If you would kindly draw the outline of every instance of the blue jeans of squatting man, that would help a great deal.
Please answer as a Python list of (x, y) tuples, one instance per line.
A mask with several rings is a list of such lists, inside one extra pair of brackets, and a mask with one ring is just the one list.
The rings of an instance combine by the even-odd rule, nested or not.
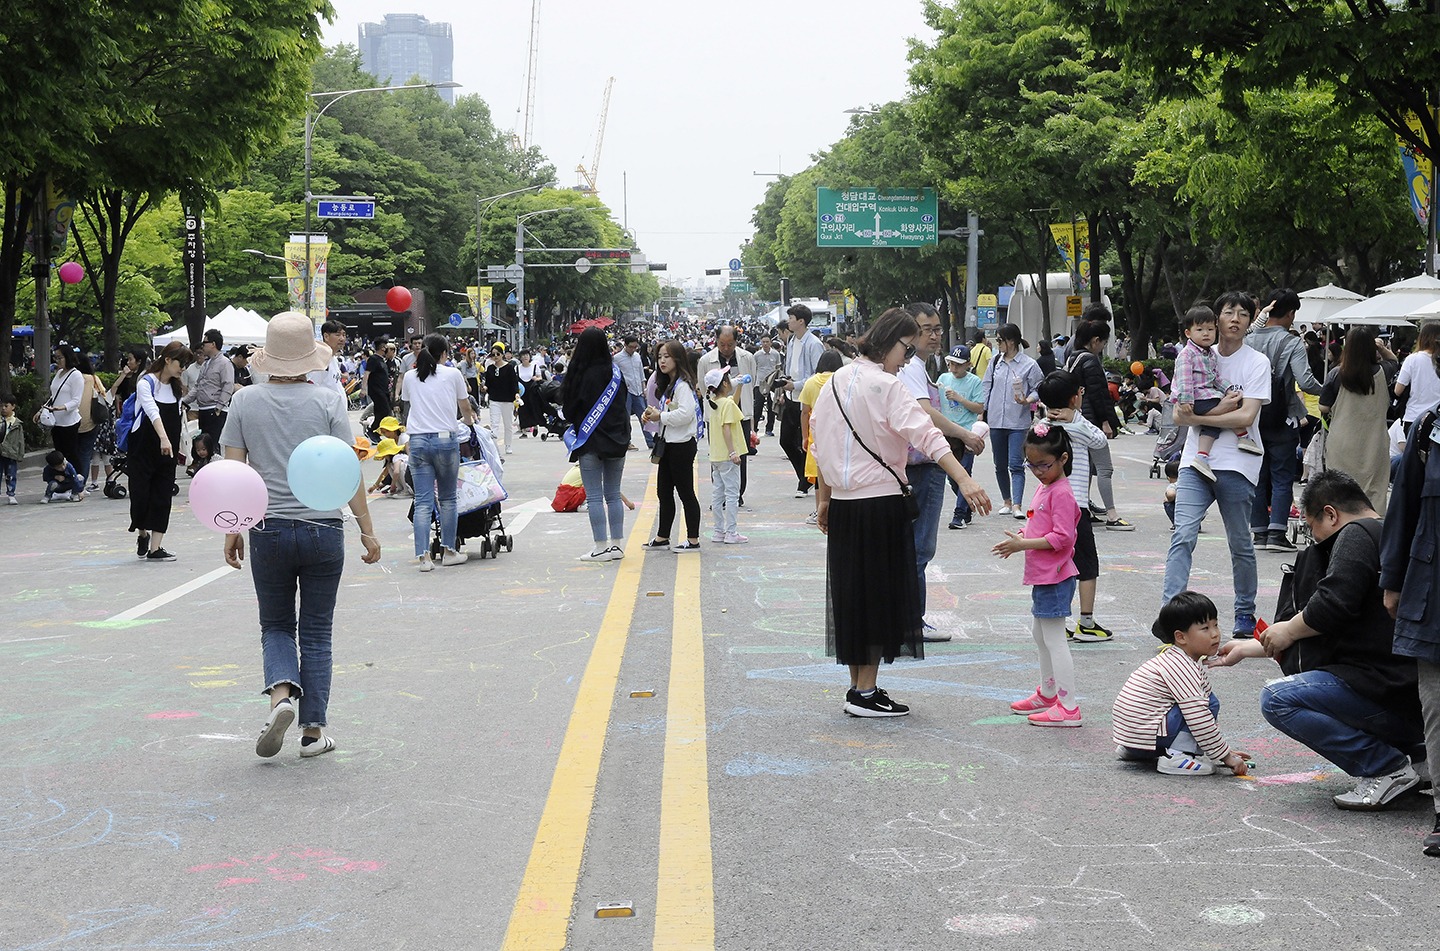
[(344, 560), (344, 532), (341, 520), (306, 521), (267, 517), (260, 526), (249, 530), (250, 564), (258, 601), (266, 695), (276, 684), (287, 683), (299, 694), (298, 719), (301, 728), (325, 726), (332, 675), (331, 643), (334, 611)]

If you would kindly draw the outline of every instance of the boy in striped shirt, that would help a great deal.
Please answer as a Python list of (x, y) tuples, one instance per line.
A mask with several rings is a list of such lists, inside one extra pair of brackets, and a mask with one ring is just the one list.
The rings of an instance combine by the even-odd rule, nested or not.
[(1113, 735), (1121, 760), (1156, 760), (1158, 773), (1185, 776), (1211, 775), (1217, 762), (1239, 775), (1246, 775), (1245, 754), (1229, 748), (1216, 722), (1219, 703), (1211, 688), (1202, 658), (1213, 657), (1220, 643), (1218, 613), (1212, 600), (1198, 592), (1182, 591), (1162, 608), (1151, 632), (1165, 644), (1158, 655), (1142, 664), (1127, 680), (1112, 707)]

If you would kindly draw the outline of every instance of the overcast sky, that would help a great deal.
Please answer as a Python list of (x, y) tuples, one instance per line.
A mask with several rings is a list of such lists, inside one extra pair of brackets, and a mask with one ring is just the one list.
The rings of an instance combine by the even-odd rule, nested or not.
[[(705, 269), (723, 267), (752, 232), (750, 218), (768, 180), (753, 172), (797, 172), (810, 163), (809, 156), (841, 138), (849, 118), (842, 110), (901, 98), (906, 92), (907, 38), (933, 38), (923, 20), (919, 0), (880, 5), (852, 0), (739, 0), (718, 4), (649, 0), (604, 4), (574, 0), (542, 0), (534, 141), (554, 163), (564, 187), (577, 184), (576, 165), (591, 162), (605, 80), (615, 77), (597, 182), (601, 197), (619, 220), (624, 214), (650, 260), (668, 263), (670, 279), (702, 277)], [(452, 0), (333, 0), (338, 19), (324, 31), (325, 44), (357, 43), (360, 22), (380, 22), (386, 13), (415, 13), (452, 25), (455, 41), (454, 79), (464, 86), (456, 94), (479, 94), (489, 103), (498, 128), (512, 130), (523, 95), (531, 0), (503, 0), (482, 4)]]

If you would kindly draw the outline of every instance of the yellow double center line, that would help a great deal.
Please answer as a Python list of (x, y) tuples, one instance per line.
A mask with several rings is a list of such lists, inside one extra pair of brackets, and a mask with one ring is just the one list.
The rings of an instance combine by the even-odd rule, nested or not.
[[(604, 618), (578, 691), (549, 792), (501, 951), (560, 951), (565, 948), (602, 754), (621, 663), (638, 596), (647, 534), (638, 518), (627, 543)], [(711, 855), (705, 720), (705, 688), (698, 557), (683, 555), (676, 559), (675, 603), (661, 807), (654, 948), (699, 951), (714, 947), (713, 873)], [(645, 501), (654, 502), (655, 481), (652, 476)]]

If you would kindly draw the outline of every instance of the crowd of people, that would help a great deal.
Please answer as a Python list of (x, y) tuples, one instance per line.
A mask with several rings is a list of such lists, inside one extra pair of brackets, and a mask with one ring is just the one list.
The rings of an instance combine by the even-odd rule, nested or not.
[[(412, 490), (419, 511), (437, 510), (445, 567), (465, 562), (455, 532), (459, 432), (483, 418), (504, 455), (529, 436), (562, 438), (587, 506), (593, 544), (580, 559), (603, 563), (624, 558), (624, 466), (644, 449), (658, 470), (659, 517), (645, 549), (698, 553), (705, 542), (694, 471), (703, 451), (710, 465), (710, 545), (742, 545), (749, 460), (772, 437), (795, 473), (794, 497), (814, 500), (808, 521), (826, 536), (826, 650), (851, 672), (843, 712), (863, 719), (905, 716), (910, 709), (879, 686), (880, 667), (952, 636), (927, 620), (926, 574), (943, 520), (957, 532), (992, 514), (1015, 521), (992, 554), (1024, 557), (1040, 676), (1033, 692), (1010, 708), (1038, 727), (1082, 726), (1073, 644), (1115, 637), (1094, 615), (1101, 565), (1096, 531), (1133, 531), (1115, 505), (1109, 444), (1129, 422), (1101, 358), (1112, 336), (1110, 313), (1092, 306), (1069, 338), (1047, 341), (1036, 359), (1018, 327), (1006, 323), (943, 352), (940, 314), (926, 303), (885, 310), (862, 337), (817, 334), (804, 304), (791, 306), (779, 326), (716, 324), (610, 337), (594, 326), (561, 345), (522, 350), (432, 336), (352, 345), (340, 323), (326, 322), (318, 342), (301, 314), (274, 318), (265, 349), (231, 348), (212, 330), (197, 354), (174, 342), (152, 356), (137, 349), (108, 391), (79, 351), (57, 347), (50, 396), (41, 413), (55, 443), (44, 470), (45, 500), (81, 499), (122, 452), (138, 555), (149, 561), (174, 561), (164, 544), (188, 414), (197, 425), (190, 455), (246, 460), (264, 476), (271, 502), (264, 524), (250, 533), (271, 712), (256, 749), (273, 756), (298, 717), (306, 757), (334, 748), (325, 728), (330, 622), (343, 554), (341, 513), (309, 510), (286, 487), (283, 462), (299, 440), (321, 432), (352, 440), (347, 408), (358, 402), (366, 435), (378, 441), (392, 491)], [(1172, 380), (1146, 372), (1140, 414), (1165, 404), (1186, 434), (1170, 463), (1173, 527), (1153, 633), (1163, 647), (1128, 680), (1113, 705), (1113, 736), (1120, 759), (1154, 761), (1159, 772), (1183, 777), (1253, 768), (1221, 732), (1209, 670), (1267, 656), (1285, 675), (1264, 688), (1259, 708), (1270, 723), (1356, 778), (1354, 789), (1333, 798), (1341, 809), (1379, 810), (1428, 780), (1425, 749), (1440, 742), (1440, 631), (1432, 598), (1440, 471), (1428, 448), (1440, 439), (1440, 324), (1427, 324), (1403, 363), (1370, 328), (1356, 328), (1317, 366), (1315, 343), (1295, 330), (1299, 297), (1282, 289), (1264, 304), (1240, 290), (1186, 312)], [(1188, 588), (1201, 520), (1218, 506), (1228, 542), (1234, 603), (1220, 606)], [(1256, 550), (1297, 553), (1271, 624), (1258, 622)], [(17, 423), (14, 398), (0, 396), (0, 478), (14, 498)], [(362, 486), (351, 503), (369, 562), (380, 557)], [(428, 522), (415, 518), (414, 549), (420, 571), (433, 570)], [(987, 449), (993, 453), (995, 500), (971, 471)], [(246, 552), (242, 535), (227, 536), (226, 558), (238, 567)], [(1440, 855), (1439, 814), (1426, 853)], [(1232, 617), (1231, 639), (1221, 637), (1222, 613)]]

